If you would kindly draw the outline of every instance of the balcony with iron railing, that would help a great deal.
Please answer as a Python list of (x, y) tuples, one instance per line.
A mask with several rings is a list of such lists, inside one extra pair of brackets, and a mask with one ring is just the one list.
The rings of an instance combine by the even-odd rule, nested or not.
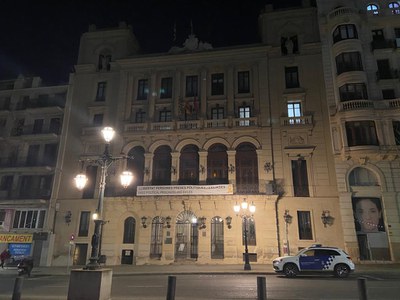
[(381, 70), (376, 72), (376, 76), (377, 80), (394, 79), (400, 78), (398, 73), (399, 73), (397, 69), (390, 69), (386, 70)]
[[(254, 127), (258, 126), (258, 121), (257, 117), (252, 117), (250, 118), (236, 118), (220, 119), (202, 120), (204, 119), (196, 120), (175, 121), (167, 122), (139, 123), (125, 123), (124, 128), (124, 133), (132, 133), (155, 132), (171, 131), (182, 130), (195, 130), (218, 129), (225, 129), (234, 127), (239, 128)], [(98, 134), (101, 128), (97, 127), (86, 127), (82, 129), (82, 135), (87, 136)]]
[(296, 126), (313, 125), (313, 122), (312, 115), (306, 115), (308, 116), (290, 117), (280, 117), (280, 125), (283, 126)]
[(39, 128), (41, 129), (36, 128), (32, 125), (30, 126), (21, 126), (13, 128), (10, 133), (10, 136), (34, 135), (59, 135), (62, 127), (58, 126), (49, 128)]
[(373, 51), (379, 49), (385, 49), (392, 48), (396, 48), (396, 45), (395, 40), (391, 39), (384, 39), (380, 40), (373, 40), (371, 43), (371, 50)]
[(381, 100), (365, 100), (367, 99), (354, 100), (342, 102), (339, 105), (339, 111), (351, 111), (358, 110), (379, 109), (400, 109), (400, 98), (395, 98), (397, 99)]
[(41, 160), (30, 160), (26, 159), (22, 160), (17, 160), (16, 158), (12, 157), (4, 157), (0, 158), (0, 168), (30, 168), (37, 167), (42, 168), (42, 167), (46, 168), (50, 168), (55, 166), (56, 164), (56, 160), (54, 159), (48, 159), (48, 158)]
[(64, 108), (65, 104), (65, 98), (58, 97), (60, 98), (54, 97), (56, 98), (42, 98), (44, 99), (39, 98), (26, 100), (25, 99), (18, 102), (15, 107), (15, 110), (36, 109), (34, 108), (56, 107), (59, 107)]
[(35, 199), (42, 199), (46, 200), (50, 199), (51, 193), (51, 189), (29, 188), (30, 189), (12, 190), (5, 191), (0, 191), (0, 199), (3, 200), (16, 200)]

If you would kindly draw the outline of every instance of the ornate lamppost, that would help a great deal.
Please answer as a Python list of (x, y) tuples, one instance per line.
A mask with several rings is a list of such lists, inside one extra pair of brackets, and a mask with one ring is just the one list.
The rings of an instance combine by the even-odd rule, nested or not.
[(245, 250), (244, 257), (245, 262), (244, 265), (244, 270), (251, 270), (251, 267), (249, 259), (248, 246), (248, 220), (251, 219), (256, 209), (256, 208), (253, 202), (249, 205), (245, 198), (244, 198), (243, 202), (240, 205), (236, 203), (234, 206), (234, 212), (243, 219), (244, 235)]
[[(131, 158), (126, 156), (116, 157), (112, 156), (109, 151), (109, 145), (114, 136), (115, 132), (113, 128), (109, 127), (106, 127), (101, 131), (105, 142), (105, 148), (103, 154), (96, 159), (90, 159), (87, 161), (91, 164), (96, 164), (101, 167), (101, 171), (99, 193), (98, 204), (96, 212), (92, 216), (95, 224), (94, 233), (91, 240), (91, 256), (86, 269), (92, 270), (100, 267), (98, 262), (100, 254), (100, 247), (102, 231), (101, 228), (104, 223), (102, 218), (104, 195), (107, 173), (108, 168), (116, 161), (123, 159), (127, 159)], [(122, 186), (125, 188), (129, 186), (133, 179), (133, 174), (129, 171), (124, 171), (120, 177)], [(81, 190), (84, 188), (88, 180), (84, 173), (80, 173), (75, 178), (76, 187)]]

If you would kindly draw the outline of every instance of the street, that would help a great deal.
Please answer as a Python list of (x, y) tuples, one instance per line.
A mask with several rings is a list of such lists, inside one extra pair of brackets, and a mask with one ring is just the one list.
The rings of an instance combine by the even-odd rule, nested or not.
[[(329, 276), (301, 276), (291, 279), (276, 275), (266, 275), (267, 293), (267, 299), (345, 299), (358, 299), (357, 279), (360, 274), (355, 274), (346, 279), (339, 279)], [(176, 275), (176, 300), (193, 299), (257, 299), (257, 277), (262, 275), (248, 274), (226, 274), (216, 275), (201, 274), (197, 275)], [(166, 299), (168, 279), (168, 275), (134, 275), (114, 275), (112, 286), (112, 300), (133, 299), (147, 300)], [(21, 296), (22, 300), (35, 299), (67, 299), (69, 279), (67, 275), (37, 275), (30, 278), (24, 278)], [(385, 300), (398, 299), (400, 288), (398, 276), (379, 276), (371, 274), (363, 276), (367, 279), (367, 284), (369, 300), (380, 299)], [(11, 299), (15, 280), (15, 276), (9, 275), (1, 275), (0, 299)]]

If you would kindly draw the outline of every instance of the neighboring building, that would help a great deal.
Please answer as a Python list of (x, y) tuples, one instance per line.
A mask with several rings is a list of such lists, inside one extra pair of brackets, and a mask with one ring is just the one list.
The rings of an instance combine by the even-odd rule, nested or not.
[[(330, 135), (329, 115), (325, 91), (321, 48), (316, 7), (306, 6), (292, 10), (273, 11), (268, 5), (259, 18), (262, 44), (216, 49), (191, 35), (182, 48), (175, 47), (167, 54), (139, 55), (139, 46), (129, 27), (122, 23), (115, 29), (97, 29), (93, 26), (82, 36), (77, 64), (70, 80), (72, 88), (66, 105), (65, 125), (68, 129), (63, 149), (62, 171), (58, 196), (59, 211), (72, 213), (72, 221), (67, 224), (62, 215), (58, 214), (55, 230), (57, 235), (53, 256), (53, 265), (66, 265), (72, 250), (68, 246), (69, 236), (74, 235), (73, 264), (85, 264), (88, 259), (94, 224), (89, 217), (97, 209), (100, 168), (86, 162), (102, 155), (105, 146), (99, 134), (103, 126), (112, 126), (118, 132), (110, 147), (111, 154), (118, 156), (122, 153), (134, 156), (134, 160), (115, 162), (108, 175), (104, 202), (101, 253), (107, 256), (107, 264), (167, 264), (181, 260), (199, 263), (242, 263), (244, 220), (234, 214), (233, 206), (245, 199), (256, 206), (254, 217), (246, 221), (250, 257), (260, 263), (269, 263), (273, 257), (317, 243), (341, 247), (345, 246)], [(134, 186), (125, 190), (118, 185), (116, 176), (126, 168), (134, 172), (136, 180)], [(73, 178), (83, 168), (90, 179), (82, 193), (73, 186)]]
[(17, 79), (0, 81), (0, 225), (0, 251), (8, 247), (13, 256), (28, 255), (33, 256), (35, 265), (50, 265), (52, 258), (52, 250), (54, 239), (53, 229), (54, 223), (54, 213), (57, 209), (53, 189), (59, 169), (57, 167), (59, 146), (62, 128), (64, 109), (68, 85), (54, 86), (42, 86), (40, 78), (19, 76)]
[[(400, 141), (400, 85), (399, 78), (400, 56), (400, 6), (398, 1), (339, 1), (317, 0), (323, 55), (327, 102), (329, 109), (333, 150), (335, 162), (344, 238), (346, 249), (353, 256), (365, 261), (390, 260), (398, 261), (400, 256), (400, 229), (399, 222), (400, 188), (400, 163), (399, 159)], [(364, 214), (368, 208), (369, 218)], [(372, 221), (375, 215), (379, 222)]]

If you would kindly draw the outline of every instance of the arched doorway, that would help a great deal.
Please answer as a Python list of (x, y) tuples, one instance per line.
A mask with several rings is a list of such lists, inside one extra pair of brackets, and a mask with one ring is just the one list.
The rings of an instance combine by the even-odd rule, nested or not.
[(175, 260), (196, 259), (198, 258), (198, 228), (197, 219), (196, 215), (192, 212), (187, 210), (182, 212), (177, 216), (176, 223), (175, 253)]

